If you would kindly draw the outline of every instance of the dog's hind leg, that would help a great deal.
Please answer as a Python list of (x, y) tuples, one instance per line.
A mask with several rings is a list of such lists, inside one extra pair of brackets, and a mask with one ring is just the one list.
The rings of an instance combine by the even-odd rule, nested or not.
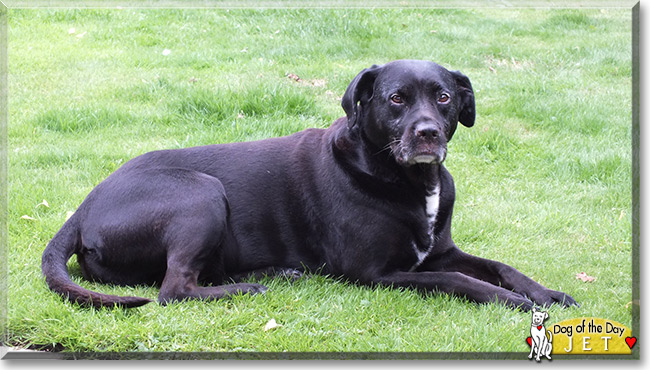
[[(264, 293), (267, 289), (264, 285), (243, 283), (223, 285), (216, 285), (222, 283), (224, 244), (229, 234), (229, 210), (225, 192), (217, 178), (207, 178), (207, 187), (201, 187), (195, 192), (188, 193), (187, 186), (184, 194), (177, 196), (176, 205), (171, 211), (170, 218), (161, 241), (167, 250), (167, 267), (158, 298), (161, 304), (189, 299), (215, 300), (236, 294), (255, 293)], [(201, 287), (197, 284), (201, 276), (210, 276), (209, 281), (216, 286)]]
[(214, 300), (227, 297), (231, 295), (251, 293), (263, 293), (268, 289), (264, 286), (259, 284), (241, 283), (223, 285), (211, 287), (199, 287), (197, 283), (198, 276), (197, 272), (182, 266), (170, 266), (168, 270), (160, 290), (159, 301), (162, 304), (189, 299), (195, 299)]
[(268, 289), (261, 284), (242, 283), (203, 287), (198, 286), (198, 278), (203, 269), (220, 269), (219, 255), (220, 247), (214, 236), (194, 230), (194, 235), (186, 234), (186, 240), (179, 240), (179, 246), (171, 247), (171, 252), (168, 256), (167, 263), (167, 270), (160, 291), (158, 301), (163, 304), (190, 299), (215, 300), (236, 294), (257, 293), (264, 293)]
[[(202, 287), (198, 286), (198, 278), (203, 270), (221, 269), (221, 244), (223, 240), (220, 234), (227, 232), (226, 224), (227, 220), (222, 220), (221, 225), (210, 218), (203, 218), (185, 222), (181, 225), (175, 223), (175, 236), (171, 237), (167, 262), (167, 270), (159, 294), (159, 302), (162, 304), (189, 299), (215, 300), (236, 294), (255, 293), (264, 293), (267, 289), (264, 285), (243, 283)], [(201, 215), (206, 214), (197, 210)]]
[(548, 340), (547, 338), (544, 354), (548, 360), (551, 360), (552, 346), (552, 332), (549, 330), (547, 330), (548, 336)]

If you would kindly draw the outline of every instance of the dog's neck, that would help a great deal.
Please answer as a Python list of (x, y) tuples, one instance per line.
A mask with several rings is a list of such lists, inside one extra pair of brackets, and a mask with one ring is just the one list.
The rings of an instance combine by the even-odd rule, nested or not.
[(359, 136), (363, 135), (357, 130), (349, 130), (342, 131), (334, 138), (333, 147), (335, 156), (344, 164), (347, 171), (357, 178), (366, 178), (375, 185), (383, 184), (391, 188), (410, 188), (420, 193), (430, 193), (439, 183), (442, 164), (416, 164), (406, 167), (398, 164), (390, 150), (383, 150), (374, 146)]
[(423, 185), (427, 193), (429, 193), (435, 189), (440, 183), (440, 175), (442, 164), (416, 164), (411, 166), (404, 168), (405, 173), (411, 182)]

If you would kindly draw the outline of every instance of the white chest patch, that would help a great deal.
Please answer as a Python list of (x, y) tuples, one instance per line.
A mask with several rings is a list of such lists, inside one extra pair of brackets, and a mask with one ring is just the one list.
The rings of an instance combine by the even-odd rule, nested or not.
[(426, 212), (430, 228), (433, 235), (433, 229), (439, 207), (440, 185), (438, 184), (429, 195), (426, 196)]
[(418, 259), (415, 264), (411, 267), (410, 271), (414, 271), (424, 260), (430, 253), (434, 246), (435, 224), (436, 219), (439, 208), (440, 192), (440, 185), (438, 184), (426, 197), (426, 214), (428, 222), (429, 232), (431, 239), (431, 243), (426, 250), (421, 250), (414, 241), (412, 242), (412, 246), (416, 254)]

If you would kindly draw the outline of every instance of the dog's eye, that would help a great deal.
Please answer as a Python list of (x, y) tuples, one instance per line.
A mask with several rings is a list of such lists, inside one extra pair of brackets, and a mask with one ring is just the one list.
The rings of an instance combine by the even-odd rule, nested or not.
[(390, 99), (393, 103), (398, 104), (403, 104), (403, 100), (401, 96), (397, 94), (392, 94), (390, 97)]
[(448, 94), (444, 93), (442, 93), (438, 98), (438, 102), (441, 103), (447, 103), (449, 101), (450, 97)]

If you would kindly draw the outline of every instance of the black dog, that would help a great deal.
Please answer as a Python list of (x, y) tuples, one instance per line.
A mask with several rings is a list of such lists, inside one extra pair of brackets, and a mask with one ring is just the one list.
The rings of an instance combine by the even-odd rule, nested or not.
[(545, 288), (508, 265), (465, 254), (452, 242), (450, 230), (455, 191), (452, 177), (443, 166), (448, 144), (459, 122), (470, 128), (475, 122), (474, 94), (468, 77), (431, 62), (403, 60), (365, 69), (350, 84), (341, 102), (347, 116), (339, 119), (327, 129), (309, 129), (290, 136), (253, 142), (226, 144), (146, 153), (128, 162), (94, 189), (48, 245), (43, 254), (42, 268), (50, 289), (76, 302), (94, 306), (138, 306), (151, 301), (143, 298), (110, 296), (89, 291), (70, 281), (65, 262), (75, 253), (85, 278), (101, 282), (125, 285), (161, 283), (159, 301), (163, 303), (190, 298), (218, 299), (231, 294), (265, 292), (264, 285), (243, 283), (225, 284), (231, 278), (252, 273), (287, 273), (318, 270), (365, 285), (387, 285), (456, 294), (478, 302), (498, 302), (528, 310), (535, 304), (577, 304), (569, 295)]

